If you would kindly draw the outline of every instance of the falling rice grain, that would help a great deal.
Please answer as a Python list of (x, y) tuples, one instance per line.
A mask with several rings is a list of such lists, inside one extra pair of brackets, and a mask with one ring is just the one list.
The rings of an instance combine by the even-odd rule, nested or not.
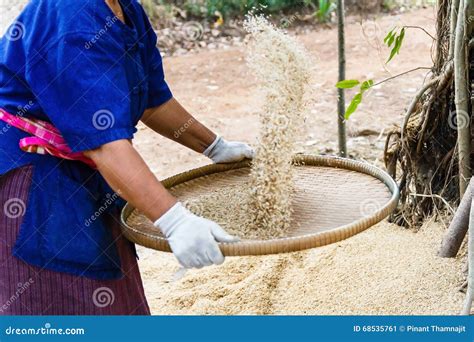
[[(249, 35), (247, 63), (261, 84), (262, 94), (265, 100), (263, 108), (259, 116), (262, 125), (255, 157), (252, 163), (248, 183), (211, 191), (201, 196), (183, 201), (185, 206), (195, 214), (215, 221), (230, 233), (245, 239), (268, 239), (286, 236), (291, 223), (294, 167), (291, 163), (295, 148), (296, 141), (303, 134), (306, 109), (305, 94), (309, 82), (310, 68), (310, 60), (307, 53), (298, 41), (273, 25), (263, 16), (249, 15), (243, 24)], [(138, 226), (144, 225), (135, 215), (129, 220)]]
[(307, 53), (298, 41), (273, 25), (263, 16), (249, 15), (244, 22), (244, 26), (251, 38), (248, 48), (247, 63), (260, 81), (265, 100), (263, 109), (260, 114), (261, 128), (259, 142), (253, 162), (250, 177), (250, 190), (248, 207), (250, 223), (256, 230), (270, 230), (274, 236), (283, 235), (289, 229), (292, 210), (291, 200), (293, 191), (293, 169), (291, 162), (295, 149), (296, 140), (303, 134), (304, 116), (306, 109), (304, 97), (309, 82), (310, 68), (310, 60)]

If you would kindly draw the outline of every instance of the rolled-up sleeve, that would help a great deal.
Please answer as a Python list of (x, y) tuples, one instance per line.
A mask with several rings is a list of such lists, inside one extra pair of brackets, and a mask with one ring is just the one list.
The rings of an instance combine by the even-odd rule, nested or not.
[(131, 115), (130, 91), (122, 61), (124, 57), (124, 50), (118, 43), (106, 35), (98, 39), (94, 39), (94, 34), (84, 33), (74, 33), (62, 37), (43, 49), (44, 53), (38, 53), (26, 68), (26, 76), (28, 84), (36, 97), (45, 114), (62, 134), (71, 149), (75, 152), (80, 152), (97, 148), (112, 141), (124, 139), (131, 139), (136, 131)]

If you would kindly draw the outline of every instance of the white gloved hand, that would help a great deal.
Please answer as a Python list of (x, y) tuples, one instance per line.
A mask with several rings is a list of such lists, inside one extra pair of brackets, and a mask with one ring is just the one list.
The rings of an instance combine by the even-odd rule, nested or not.
[(238, 142), (229, 142), (218, 136), (215, 140), (203, 153), (203, 154), (211, 159), (215, 163), (229, 163), (242, 161), (246, 158), (251, 159), (254, 157), (254, 150), (248, 145), (244, 143)]
[(217, 242), (223, 242), (230, 243), (239, 241), (239, 239), (226, 233), (217, 223), (195, 215), (185, 208), (179, 201), (153, 224), (158, 227), (166, 237), (175, 256), (181, 265), (186, 268), (200, 268), (214, 264), (218, 265), (224, 263), (224, 257), (221, 252)]

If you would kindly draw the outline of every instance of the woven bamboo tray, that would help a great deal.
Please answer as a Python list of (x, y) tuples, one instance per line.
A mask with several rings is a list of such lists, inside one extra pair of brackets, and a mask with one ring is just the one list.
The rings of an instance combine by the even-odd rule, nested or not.
[[(378, 168), (366, 163), (342, 158), (323, 156), (297, 155), (294, 158), (296, 192), (294, 196), (292, 221), (295, 221), (287, 237), (264, 240), (245, 240), (244, 236), (241, 242), (230, 244), (219, 244), (224, 256), (266, 255), (298, 251), (322, 246), (343, 240), (363, 231), (384, 219), (395, 209), (399, 198), (399, 192), (396, 182), (386, 173)], [(166, 179), (163, 183), (180, 201), (200, 197), (215, 189), (243, 184), (247, 181), (250, 169), (248, 161), (232, 164), (213, 164), (185, 172)], [(170, 248), (166, 240), (148, 219), (143, 218), (144, 224), (130, 226), (129, 217), (141, 215), (128, 203), (122, 211), (121, 220), (123, 233), (130, 241), (155, 250), (170, 252)]]

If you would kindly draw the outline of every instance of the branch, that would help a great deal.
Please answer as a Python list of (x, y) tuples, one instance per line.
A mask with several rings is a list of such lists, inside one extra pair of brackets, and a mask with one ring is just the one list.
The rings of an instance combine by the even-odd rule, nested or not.
[(378, 85), (382, 84), (386, 82), (394, 79), (412, 72), (420, 70), (432, 70), (432, 67), (416, 67), (418, 68), (411, 69), (407, 71), (401, 73), (390, 77), (376, 83), (371, 86), (371, 88), (372, 88)]
[(450, 42), (449, 47), (448, 60), (449, 60), (453, 59), (454, 55), (455, 35), (456, 28), (457, 24), (457, 10), (459, 6), (459, 1), (461, 0), (452, 0), (451, 4), (450, 17)]
[(424, 85), (418, 92), (410, 104), (406, 112), (405, 117), (401, 129), (401, 136), (402, 144), (404, 136), (409, 120), (414, 113), (415, 108), (417, 103), (418, 103), (425, 92), (437, 84), (443, 83), (446, 79), (450, 77), (453, 71), (453, 63), (449, 62), (442, 73), (438, 76), (434, 78)]
[(413, 28), (422, 30), (424, 32), (435, 41), (437, 40), (434, 36), (430, 34), (427, 30), (422, 27), (418, 26), (412, 26), (408, 25), (410, 26), (404, 26), (402, 27), (409, 28)]
[(442, 196), (434, 194), (430, 195), (422, 194), (410, 193), (409, 195), (414, 197), (431, 198), (435, 198), (440, 199), (451, 212), (452, 214), (456, 214), (454, 210), (449, 204)]
[(439, 80), (439, 77), (437, 77), (432, 79), (421, 88), (417, 93), (410, 104), (407, 110), (401, 129), (401, 139), (403, 142), (405, 132), (409, 121), (415, 110), (416, 105), (427, 90), (431, 88), (435, 85), (436, 85)]

